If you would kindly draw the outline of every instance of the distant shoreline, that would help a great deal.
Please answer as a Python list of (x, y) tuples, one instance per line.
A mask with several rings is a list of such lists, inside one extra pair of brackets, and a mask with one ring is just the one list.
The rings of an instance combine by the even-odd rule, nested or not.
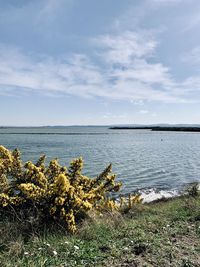
[(168, 126), (170, 127), (162, 126), (153, 126), (135, 127), (121, 127), (117, 126), (115, 127), (111, 127), (108, 129), (115, 130), (142, 130), (159, 131), (169, 131), (186, 132), (200, 132), (200, 127), (178, 127)]

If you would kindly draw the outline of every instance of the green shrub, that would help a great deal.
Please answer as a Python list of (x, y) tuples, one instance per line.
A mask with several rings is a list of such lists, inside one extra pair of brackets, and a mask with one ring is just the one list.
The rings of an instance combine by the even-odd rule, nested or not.
[[(65, 222), (69, 231), (75, 232), (77, 219), (85, 214), (92, 209), (98, 210), (107, 209), (112, 210), (117, 209), (121, 206), (115, 201), (109, 199), (109, 194), (114, 191), (118, 191), (122, 184), (115, 181), (116, 177), (112, 172), (110, 164), (100, 175), (95, 178), (90, 178), (82, 174), (83, 162), (82, 157), (72, 161), (68, 169), (60, 165), (56, 159), (50, 161), (46, 167), (45, 162), (45, 156), (41, 156), (36, 164), (30, 162), (22, 163), (20, 156), (20, 152), (17, 150), (11, 151), (0, 145), (0, 211), (3, 215), (12, 213), (17, 217), (23, 218), (25, 220), (30, 219), (39, 221), (52, 219)], [(134, 202), (141, 201), (138, 195), (129, 199), (129, 206)]]

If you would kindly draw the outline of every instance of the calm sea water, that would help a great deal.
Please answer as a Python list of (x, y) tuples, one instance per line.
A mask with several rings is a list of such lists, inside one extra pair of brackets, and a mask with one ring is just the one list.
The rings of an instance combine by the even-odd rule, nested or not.
[(161, 190), (170, 190), (180, 188), (189, 183), (196, 181), (200, 181), (200, 133), (168, 132), (153, 132), (146, 130), (109, 130), (108, 127), (46, 127), (42, 128), (0, 128), (0, 144), (12, 149), (17, 147), (21, 150), (23, 160), (31, 160), (36, 161), (39, 155), (45, 153), (47, 156), (47, 160), (58, 157), (62, 164), (68, 165), (71, 160), (76, 157), (83, 156), (85, 164), (84, 167), (84, 173), (93, 177), (103, 170), (110, 162), (113, 164), (113, 170), (117, 175), (117, 179), (123, 181), (122, 193), (129, 193), (135, 190), (145, 188), (155, 188)]

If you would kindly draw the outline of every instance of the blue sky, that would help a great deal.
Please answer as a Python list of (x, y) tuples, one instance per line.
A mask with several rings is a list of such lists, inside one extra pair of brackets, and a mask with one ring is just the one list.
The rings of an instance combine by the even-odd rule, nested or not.
[(0, 0), (0, 125), (28, 126), (33, 125), (110, 124), (132, 123), (200, 123), (200, 0), (65, 0)]

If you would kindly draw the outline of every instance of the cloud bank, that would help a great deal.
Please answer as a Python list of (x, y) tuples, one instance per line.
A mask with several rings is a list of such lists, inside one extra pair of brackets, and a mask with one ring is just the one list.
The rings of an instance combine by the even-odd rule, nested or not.
[[(147, 34), (128, 31), (120, 35), (105, 35), (94, 38), (93, 42), (96, 47), (96, 51), (101, 62), (101, 66), (95, 63), (95, 59), (83, 54), (76, 54), (66, 55), (59, 58), (46, 56), (26, 54), (12, 47), (0, 46), (0, 93), (19, 94), (21, 90), (30, 90), (45, 94), (62, 94), (73, 95), (81, 97), (100, 97), (112, 99), (121, 99), (135, 101), (141, 100), (148, 101), (175, 102), (183, 102), (187, 101), (187, 92), (196, 84), (194, 90), (199, 90), (199, 83), (195, 77), (189, 78), (181, 84), (176, 83), (172, 78), (169, 69), (161, 63), (151, 63), (151, 59), (156, 52), (157, 42)], [(189, 99), (191, 101), (196, 99)]]

